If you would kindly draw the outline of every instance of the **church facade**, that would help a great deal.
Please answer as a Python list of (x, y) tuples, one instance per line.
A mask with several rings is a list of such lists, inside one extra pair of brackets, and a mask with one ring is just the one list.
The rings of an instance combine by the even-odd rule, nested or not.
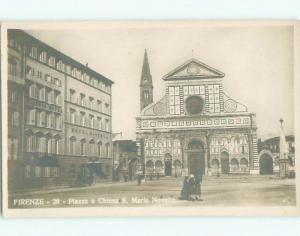
[(248, 111), (247, 107), (231, 98), (223, 91), (222, 81), (225, 75), (221, 72), (195, 59), (191, 59), (162, 77), (165, 83), (165, 95), (153, 103), (153, 85), (147, 54), (145, 50), (140, 86), (140, 103), (141, 110), (140, 114), (136, 119), (136, 126), (137, 142), (140, 165), (146, 176), (180, 176), (190, 174), (215, 175), (226, 174), (259, 174), (259, 163), (257, 149), (257, 136), (256, 115)]

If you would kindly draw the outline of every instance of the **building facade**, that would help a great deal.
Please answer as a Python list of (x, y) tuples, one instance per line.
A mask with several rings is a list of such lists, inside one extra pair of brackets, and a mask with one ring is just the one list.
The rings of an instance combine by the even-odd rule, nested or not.
[[(258, 141), (259, 160), (260, 166), (260, 174), (265, 175), (279, 174), (280, 168), (280, 137), (273, 137), (263, 141), (259, 140)], [(286, 135), (286, 140), (288, 147), (288, 168), (290, 173), (290, 177), (295, 175), (295, 139), (294, 135), (288, 135), (287, 137)]]
[(111, 86), (113, 82), (100, 74), (22, 31), (18, 30), (8, 30), (8, 140), (9, 186), (13, 189), (33, 187), (44, 187), (48, 185), (58, 185), (75, 184), (88, 178), (91, 174), (96, 175), (100, 178), (109, 178), (112, 172), (111, 153), (112, 144), (111, 129)]
[[(195, 59), (191, 59), (164, 76), (165, 86), (165, 93), (163, 97), (151, 104), (145, 103), (153, 91), (152, 80), (150, 72), (145, 73), (144, 67), (148, 62), (147, 52), (145, 52), (140, 86), (141, 90), (141, 112), (137, 119), (137, 141), (139, 161), (146, 175), (158, 174), (165, 176), (177, 176), (189, 174), (196, 174), (213, 175), (239, 173), (259, 174), (259, 163), (257, 151), (257, 140), (255, 114), (248, 111), (247, 107), (229, 97), (223, 90), (222, 81), (224, 77), (223, 73)], [(143, 84), (147, 84), (144, 90)]]

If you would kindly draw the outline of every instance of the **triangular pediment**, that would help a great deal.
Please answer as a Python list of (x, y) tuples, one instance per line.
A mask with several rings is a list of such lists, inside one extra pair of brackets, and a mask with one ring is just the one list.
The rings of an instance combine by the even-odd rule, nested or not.
[(219, 78), (224, 77), (224, 73), (221, 72), (199, 61), (195, 59), (190, 59), (190, 60), (186, 62), (182, 65), (176, 68), (163, 77), (164, 80), (189, 79), (204, 78)]

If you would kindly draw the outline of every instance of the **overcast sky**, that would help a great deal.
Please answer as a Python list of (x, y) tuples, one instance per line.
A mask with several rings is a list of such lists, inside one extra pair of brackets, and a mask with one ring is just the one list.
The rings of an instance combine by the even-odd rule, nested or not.
[(108, 28), (93, 30), (31, 30), (27, 32), (84, 64), (88, 62), (91, 68), (114, 81), (113, 89), (113, 132), (123, 132), (123, 138), (135, 139), (135, 118), (139, 113), (139, 86), (144, 49), (148, 49), (148, 55), (154, 86), (154, 100), (158, 100), (164, 94), (164, 85), (163, 76), (192, 57), (197, 59), (225, 73), (223, 80), (224, 90), (230, 97), (248, 106), (248, 110), (257, 114), (258, 136), (263, 138), (274, 135), (279, 135), (279, 119), (284, 118), (286, 134), (294, 134), (293, 77), (293, 28), (284, 26), (273, 26), (265, 27), (259, 26), (223, 28), (219, 27), (192, 27), (176, 28), (160, 27), (156, 26), (152, 28)]

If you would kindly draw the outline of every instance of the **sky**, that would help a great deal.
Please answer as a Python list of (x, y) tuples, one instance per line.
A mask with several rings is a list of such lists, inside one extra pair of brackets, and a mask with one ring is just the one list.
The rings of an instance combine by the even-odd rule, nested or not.
[(165, 87), (163, 76), (192, 57), (224, 73), (223, 84), (224, 92), (230, 97), (247, 106), (249, 111), (257, 114), (258, 137), (263, 139), (268, 137), (279, 136), (279, 119), (284, 118), (284, 126), (286, 134), (294, 134), (294, 98), (293, 75), (293, 27), (283, 26), (208, 27), (194, 25), (183, 27), (169, 27), (165, 24), (161, 26), (155, 24), (151, 27), (111, 27), (105, 27), (96, 29), (48, 30), (27, 30), (27, 32), (67, 55), (84, 64), (88, 63), (91, 68), (110, 79), (114, 81), (112, 92), (112, 119), (113, 133), (122, 132), (122, 139), (135, 139), (135, 117), (139, 115), (139, 85), (142, 67), (144, 49), (147, 49), (154, 88), (154, 101), (158, 100), (163, 96)]

